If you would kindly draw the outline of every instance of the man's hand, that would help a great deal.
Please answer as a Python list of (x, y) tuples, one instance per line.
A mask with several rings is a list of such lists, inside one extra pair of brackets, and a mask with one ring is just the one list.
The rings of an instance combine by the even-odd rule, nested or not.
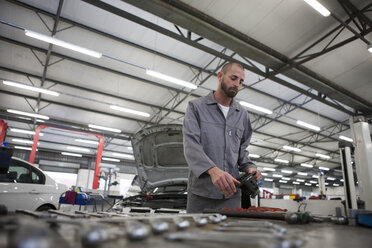
[(222, 194), (228, 196), (232, 196), (236, 191), (235, 183), (240, 184), (240, 182), (234, 178), (228, 173), (222, 170), (217, 167), (213, 167), (207, 171), (210, 176), (211, 176), (212, 182), (219, 190)]
[(261, 181), (262, 180), (262, 176), (261, 171), (256, 169), (257, 168), (248, 168), (247, 170), (247, 174), (248, 173), (256, 172), (256, 175), (254, 176), (257, 181)]

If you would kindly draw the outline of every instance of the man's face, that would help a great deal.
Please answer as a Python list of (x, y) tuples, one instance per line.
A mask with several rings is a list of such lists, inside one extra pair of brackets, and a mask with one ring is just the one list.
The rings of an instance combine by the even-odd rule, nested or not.
[(220, 78), (221, 84), (221, 88), (225, 95), (232, 98), (235, 97), (238, 92), (241, 88), (243, 84), (245, 76), (244, 70), (240, 67), (234, 64), (233, 64), (229, 70), (224, 73), (221, 72), (221, 80)]

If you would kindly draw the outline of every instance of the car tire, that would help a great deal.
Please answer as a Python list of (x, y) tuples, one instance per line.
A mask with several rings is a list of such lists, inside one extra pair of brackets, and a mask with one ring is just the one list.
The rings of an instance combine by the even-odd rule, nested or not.
[(56, 209), (48, 205), (43, 205), (41, 206), (35, 210), (38, 211), (47, 211), (51, 209)]

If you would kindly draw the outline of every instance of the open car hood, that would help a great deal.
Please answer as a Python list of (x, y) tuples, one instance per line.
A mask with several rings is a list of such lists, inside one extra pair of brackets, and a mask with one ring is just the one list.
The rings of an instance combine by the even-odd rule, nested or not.
[(138, 174), (138, 178), (140, 186), (143, 192), (147, 192), (153, 188), (165, 185), (180, 184), (187, 184), (188, 170), (188, 166), (185, 159), (183, 151), (183, 144), (182, 125), (172, 124), (166, 125), (158, 125), (143, 129), (135, 134), (132, 139), (132, 143)]

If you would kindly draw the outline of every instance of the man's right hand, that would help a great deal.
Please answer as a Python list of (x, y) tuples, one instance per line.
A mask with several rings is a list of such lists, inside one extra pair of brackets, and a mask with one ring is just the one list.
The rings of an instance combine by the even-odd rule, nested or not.
[(213, 167), (207, 171), (210, 176), (211, 176), (212, 182), (219, 190), (222, 194), (228, 196), (232, 196), (236, 191), (235, 183), (240, 185), (240, 182), (234, 178), (228, 173), (222, 170), (217, 167)]

